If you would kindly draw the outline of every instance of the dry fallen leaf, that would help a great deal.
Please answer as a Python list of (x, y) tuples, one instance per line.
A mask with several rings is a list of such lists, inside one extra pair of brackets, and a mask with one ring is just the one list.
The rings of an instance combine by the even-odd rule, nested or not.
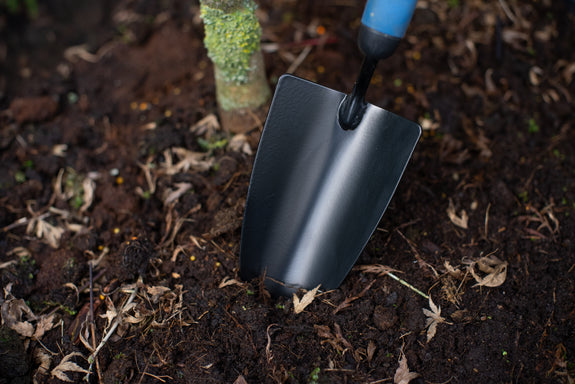
[(308, 305), (312, 303), (315, 298), (315, 297), (320, 286), (319, 284), (317, 287), (310, 291), (306, 292), (303, 296), (301, 300), (300, 300), (294, 292), (293, 296), (294, 312), (297, 314), (301, 313)]
[(175, 190), (169, 189), (166, 190), (164, 194), (164, 205), (168, 205), (178, 199), (194, 186), (190, 183), (180, 182), (182, 183), (176, 183), (173, 185), (177, 188)]
[(452, 223), (461, 228), (466, 229), (468, 228), (468, 217), (466, 211), (464, 210), (461, 211), (461, 216), (457, 216), (455, 208), (451, 199), (449, 199), (449, 205), (447, 211), (448, 216)]
[(244, 154), (251, 155), (253, 154), (253, 150), (252, 150), (247, 137), (245, 134), (237, 134), (230, 140), (229, 147), (230, 149), (236, 152), (243, 152)]
[(33, 337), (37, 339), (40, 339), (44, 334), (52, 329), (56, 326), (55, 321), (56, 314), (54, 313), (50, 315), (44, 315), (40, 316), (36, 325), (36, 328)]
[(157, 303), (160, 297), (171, 290), (170, 288), (163, 286), (150, 286), (146, 288), (147, 293), (152, 296), (151, 300), (153, 303)]
[[(28, 307), (23, 299), (18, 299), (12, 298), (3, 302), (1, 308), (2, 324), (15, 331), (25, 337), (33, 337), (35, 328), (31, 322), (37, 319), (32, 310)], [(26, 321), (24, 318), (25, 315)]]
[(445, 267), (448, 274), (453, 277), (460, 280), (463, 279), (464, 275), (464, 273), (458, 268), (453, 267), (450, 263), (448, 260), (444, 261), (444, 267)]
[(36, 237), (40, 239), (44, 239), (52, 248), (58, 248), (59, 246), (60, 240), (65, 230), (64, 228), (50, 224), (42, 219), (39, 218), (30, 220), (27, 229), (27, 234), (35, 233)]
[(220, 124), (215, 114), (210, 114), (203, 118), (191, 127), (190, 128), (190, 132), (194, 133), (199, 136), (204, 135), (209, 138), (211, 136), (216, 132), (220, 130)]
[[(468, 269), (477, 282), (474, 286), (498, 287), (503, 284), (506, 279), (508, 263), (499, 259), (493, 255), (489, 255), (479, 259), (468, 266)], [(483, 277), (478, 275), (475, 270), (475, 264), (483, 272), (487, 274)]]
[(424, 308), (423, 312), (427, 318), (426, 320), (427, 336), (427, 343), (435, 336), (438, 324), (445, 322), (445, 318), (441, 317), (441, 309), (438, 305), (437, 307), (432, 300), (431, 296), (429, 296), (429, 302), (430, 310)]
[(420, 374), (416, 372), (410, 372), (407, 364), (407, 360), (406, 356), (402, 353), (402, 357), (399, 363), (399, 366), (396, 371), (394, 377), (394, 384), (409, 384), (410, 381), (420, 376)]
[(367, 359), (368, 363), (371, 363), (372, 360), (376, 351), (377, 347), (374, 341), (372, 340), (370, 340), (367, 349)]
[(232, 279), (226, 276), (221, 282), (218, 287), (219, 289), (226, 287), (226, 286), (237, 285), (241, 287), (243, 287), (245, 284), (235, 279)]
[(72, 352), (64, 357), (58, 366), (53, 369), (51, 373), (51, 377), (55, 377), (63, 381), (68, 382), (74, 382), (66, 374), (66, 372), (76, 372), (88, 374), (91, 373), (74, 362), (70, 361), (73, 357), (78, 356), (84, 357), (81, 353), (77, 352)]
[(248, 384), (244, 377), (241, 374), (234, 382), (234, 384)]
[(391, 272), (402, 272), (400, 271), (392, 268), (381, 264), (375, 264), (371, 265), (363, 265), (356, 267), (363, 272), (368, 273), (375, 273), (379, 275), (379, 276), (383, 276), (386, 275)]
[(107, 320), (106, 330), (111, 324), (118, 315), (118, 313), (116, 309), (112, 300), (108, 297), (106, 297), (106, 301), (107, 309), (105, 314), (99, 315), (102, 318), (108, 319)]
[[(170, 149), (166, 149), (163, 153), (165, 162), (160, 165), (163, 172), (168, 175), (174, 175), (178, 173), (184, 173), (190, 170), (201, 171), (206, 171), (212, 168), (215, 161), (214, 158), (209, 157), (209, 154), (202, 152), (197, 152), (191, 151), (185, 148), (175, 147)], [(178, 158), (178, 162), (174, 165), (174, 158)]]
[[(52, 359), (51, 355), (47, 353), (44, 349), (38, 347), (35, 351), (35, 362), (39, 365), (37, 370), (36, 373), (38, 373), (42, 375), (46, 375), (49, 371), (50, 366), (52, 361)], [(36, 380), (33, 381), (36, 382)]]

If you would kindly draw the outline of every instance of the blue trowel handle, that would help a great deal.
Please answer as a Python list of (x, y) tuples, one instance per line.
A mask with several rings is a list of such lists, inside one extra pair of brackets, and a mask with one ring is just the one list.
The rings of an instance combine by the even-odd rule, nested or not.
[(395, 51), (408, 26), (414, 11), (417, 0), (368, 0), (365, 7), (359, 32), (358, 41), (359, 48), (365, 56), (358, 78), (351, 93), (344, 98), (339, 107), (338, 116), (340, 126), (346, 130), (355, 129), (361, 121), (366, 108), (365, 95), (378, 61), (388, 57)]
[(413, 15), (417, 0), (368, 0), (365, 7), (361, 22), (358, 41), (360, 49), (366, 56), (376, 60), (387, 58), (394, 52), (402, 37), (403, 37)]

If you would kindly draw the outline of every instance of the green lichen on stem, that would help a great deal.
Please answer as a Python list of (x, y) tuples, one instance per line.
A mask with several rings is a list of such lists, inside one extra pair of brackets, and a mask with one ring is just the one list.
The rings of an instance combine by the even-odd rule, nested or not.
[(265, 76), (262, 54), (258, 51), (252, 55), (250, 62), (251, 71), (249, 72), (248, 81), (244, 83), (240, 83), (226, 80), (226, 78), (223, 70), (216, 66), (215, 71), (216, 89), (218, 102), (221, 108), (226, 111), (234, 110), (244, 108), (256, 108), (264, 104), (268, 99), (270, 95), (270, 89)]
[(211, 7), (208, 1), (201, 2), (201, 15), (205, 28), (205, 36), (204, 43), (208, 51), (208, 55), (218, 69), (219, 74), (224, 81), (239, 84), (246, 84), (250, 79), (250, 73), (253, 69), (250, 65), (253, 54), (260, 50), (261, 28), (255, 14), (256, 4), (251, 0), (243, 0), (241, 6), (228, 9), (223, 8), (219, 9)]

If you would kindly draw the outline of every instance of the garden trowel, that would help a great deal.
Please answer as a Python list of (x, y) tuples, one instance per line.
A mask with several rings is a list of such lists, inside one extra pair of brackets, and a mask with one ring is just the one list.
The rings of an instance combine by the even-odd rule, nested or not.
[(248, 193), (242, 231), (240, 255), (240, 275), (245, 281), (263, 275), (267, 289), (274, 295), (289, 294), (300, 288), (310, 289), (320, 285), (324, 290), (337, 288), (353, 266), (378, 224), (392, 197), (421, 133), (419, 125), (378, 107), (365, 102), (365, 95), (378, 60), (386, 58), (394, 52), (409, 23), (417, 0), (368, 0), (362, 17), (358, 40), (360, 50), (365, 56), (359, 75), (352, 92), (348, 95), (290, 75), (283, 75), (278, 82), (256, 156)]

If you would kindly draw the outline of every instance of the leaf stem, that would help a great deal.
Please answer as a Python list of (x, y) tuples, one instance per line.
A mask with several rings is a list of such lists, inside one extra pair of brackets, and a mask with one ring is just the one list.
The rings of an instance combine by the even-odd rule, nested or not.
[(387, 272), (387, 275), (399, 282), (403, 285), (409, 288), (418, 294), (427, 299), (429, 299), (429, 296), (413, 286), (404, 280), (398, 277), (392, 273), (391, 272)]

